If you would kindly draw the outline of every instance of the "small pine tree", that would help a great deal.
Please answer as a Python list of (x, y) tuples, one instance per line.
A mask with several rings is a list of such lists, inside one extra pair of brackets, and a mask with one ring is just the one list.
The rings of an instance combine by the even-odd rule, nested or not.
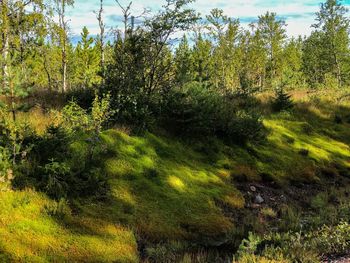
[(275, 97), (273, 102), (272, 103), (272, 109), (276, 112), (284, 111), (289, 110), (292, 108), (293, 108), (294, 104), (291, 98), (291, 95), (282, 88), (277, 88), (275, 92)]

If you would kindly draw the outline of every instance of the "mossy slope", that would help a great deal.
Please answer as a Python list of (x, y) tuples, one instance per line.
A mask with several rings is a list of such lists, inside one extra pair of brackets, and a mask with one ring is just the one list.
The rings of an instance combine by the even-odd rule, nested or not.
[[(137, 262), (139, 258), (136, 237), (151, 243), (175, 241), (186, 241), (206, 245), (215, 245), (225, 241), (228, 235), (238, 230), (244, 222), (238, 221), (245, 209), (244, 193), (239, 191), (238, 182), (262, 181), (268, 179), (276, 182), (282, 189), (292, 181), (297, 181), (318, 184), (326, 183), (323, 177), (322, 170), (330, 167), (340, 171), (343, 176), (350, 176), (350, 126), (349, 122), (335, 123), (334, 116), (338, 109), (341, 114), (349, 112), (349, 108), (319, 107), (306, 103), (298, 103), (293, 113), (268, 114), (265, 118), (264, 123), (268, 131), (267, 141), (257, 145), (253, 144), (246, 147), (230, 146), (215, 139), (189, 144), (168, 136), (160, 136), (149, 133), (142, 136), (131, 136), (117, 130), (109, 130), (102, 133), (99, 145), (100, 168), (108, 178), (110, 189), (107, 198), (101, 201), (81, 199), (70, 201), (74, 214), (62, 219), (49, 214), (46, 209), (54, 202), (43, 195), (30, 190), (0, 192), (0, 251), (3, 261), (43, 262), (52, 261)], [(88, 150), (88, 141), (83, 138), (72, 145), (73, 156), (79, 157), (74, 161), (83, 162)], [(227, 206), (232, 213), (229, 215), (224, 211)]]

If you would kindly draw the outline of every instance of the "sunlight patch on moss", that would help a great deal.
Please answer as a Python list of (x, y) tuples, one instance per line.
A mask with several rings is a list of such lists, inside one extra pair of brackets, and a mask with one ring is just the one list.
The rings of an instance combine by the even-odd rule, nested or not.
[(185, 185), (182, 180), (175, 176), (169, 176), (168, 178), (168, 182), (170, 186), (179, 191), (184, 191), (185, 189)]
[(118, 227), (113, 223), (106, 222), (93, 219), (75, 217), (71, 219), (76, 223), (68, 221), (64, 223), (48, 215), (45, 211), (45, 206), (50, 205), (53, 201), (47, 199), (44, 195), (29, 191), (4, 192), (0, 192), (0, 249), (10, 260), (10, 262), (52, 262), (83, 261), (88, 258), (92, 261), (105, 262), (117, 261), (118, 262), (138, 262), (136, 241), (133, 235), (129, 230), (122, 227)]

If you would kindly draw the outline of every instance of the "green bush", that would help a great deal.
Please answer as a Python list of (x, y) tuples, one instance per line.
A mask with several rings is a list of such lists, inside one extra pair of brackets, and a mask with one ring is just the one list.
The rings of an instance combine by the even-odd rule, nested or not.
[(40, 169), (42, 176), (42, 180), (40, 183), (47, 194), (52, 197), (57, 199), (68, 196), (69, 187), (69, 182), (72, 181), (70, 170), (70, 167), (65, 163), (56, 162), (52, 159), (51, 162), (46, 164), (42, 167)]
[(216, 90), (206, 87), (204, 87), (200, 84), (195, 82), (189, 84), (180, 90), (174, 90), (169, 93), (162, 113), (163, 119), (163, 126), (171, 130), (175, 133), (195, 138), (197, 137), (214, 136), (240, 144), (243, 144), (250, 140), (259, 140), (263, 138), (264, 130), (260, 114), (255, 111), (251, 105), (241, 105), (236, 97), (219, 94)]
[(71, 216), (71, 210), (69, 206), (69, 204), (67, 200), (63, 198), (62, 198), (57, 201), (46, 205), (44, 207), (45, 212), (49, 215), (56, 218), (61, 220), (63, 219), (70, 218)]
[(334, 226), (323, 226), (318, 229), (305, 232), (271, 233), (263, 238), (250, 234), (248, 239), (242, 241), (242, 243), (236, 255), (238, 259), (249, 258), (249, 255), (255, 255), (263, 257), (270, 260), (287, 260), (287, 262), (308, 262), (313, 263), (319, 262), (322, 255), (340, 255), (348, 252), (350, 245), (350, 225), (346, 222), (342, 222)]
[(289, 110), (294, 107), (291, 97), (291, 95), (286, 92), (285, 92), (283, 88), (277, 88), (275, 92), (275, 97), (273, 101), (272, 102), (272, 109), (276, 112), (285, 111)]
[(74, 101), (71, 101), (63, 108), (62, 113), (62, 123), (63, 127), (67, 129), (70, 132), (83, 131), (88, 129), (89, 125), (89, 117), (87, 113), (87, 111), (82, 108)]
[[(18, 175), (13, 180), (13, 186), (17, 188), (24, 188), (29, 186), (45, 192), (51, 197), (55, 199), (76, 197), (81, 196), (105, 195), (108, 188), (107, 179), (104, 173), (99, 168), (99, 160), (97, 158), (104, 149), (104, 147), (100, 146), (100, 141), (98, 135), (94, 132), (90, 133), (74, 132), (74, 130), (67, 131), (66, 127), (50, 125), (44, 135), (35, 137), (32, 141), (33, 147), (31, 151), (28, 155), (28, 165), (17, 166)], [(83, 141), (84, 136), (88, 142)], [(77, 147), (72, 146), (77, 145)]]
[(9, 151), (8, 149), (4, 147), (0, 147), (0, 181), (5, 181), (9, 178), (7, 178), (9, 170), (11, 169), (11, 164)]
[(62, 113), (62, 125), (67, 131), (71, 133), (78, 132), (89, 132), (91, 131), (98, 135), (104, 126), (115, 112), (114, 110), (110, 109), (111, 98), (109, 94), (104, 95), (100, 98), (96, 93), (91, 105), (90, 112), (89, 112), (78, 105), (76, 101), (71, 101), (63, 108)]

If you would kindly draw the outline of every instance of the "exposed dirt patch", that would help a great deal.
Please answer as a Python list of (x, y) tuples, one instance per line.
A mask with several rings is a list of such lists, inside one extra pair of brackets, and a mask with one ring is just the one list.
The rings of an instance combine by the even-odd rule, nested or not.
[(323, 263), (350, 263), (350, 252), (348, 255), (338, 256), (331, 257), (333, 256), (331, 256), (327, 257), (322, 260)]

